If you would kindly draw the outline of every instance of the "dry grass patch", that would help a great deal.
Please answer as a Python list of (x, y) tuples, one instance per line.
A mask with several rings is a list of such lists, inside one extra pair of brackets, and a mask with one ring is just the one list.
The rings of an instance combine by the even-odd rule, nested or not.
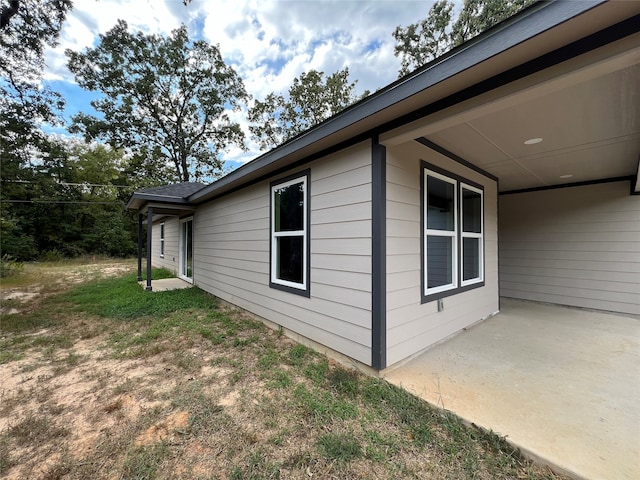
[(3, 478), (136, 479), (150, 478), (169, 479), (365, 479), (558, 478), (546, 469), (526, 462), (503, 439), (466, 426), (453, 416), (430, 408), (426, 403), (389, 384), (342, 367), (249, 318), (237, 309), (218, 310), (215, 299), (196, 289), (148, 294), (138, 287), (133, 275), (113, 279), (106, 276), (79, 284), (68, 291), (43, 298), (37, 309), (25, 309), (0, 325), (3, 357), (0, 366), (3, 380), (0, 413), (0, 474)]

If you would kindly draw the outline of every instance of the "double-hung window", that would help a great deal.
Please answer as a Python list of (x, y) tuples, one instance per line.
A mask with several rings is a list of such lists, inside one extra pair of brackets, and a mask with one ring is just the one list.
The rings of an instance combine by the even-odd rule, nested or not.
[(464, 183), (460, 183), (461, 210), (461, 247), (462, 271), (461, 286), (471, 285), (479, 282), (483, 280), (483, 268), (484, 264), (483, 253), (483, 190)]
[(422, 248), (423, 256), (422, 268), (423, 284), (422, 301), (426, 302), (484, 285), (484, 274), (483, 191), (482, 187), (438, 168), (423, 162), (422, 194), (423, 216)]
[(165, 224), (163, 221), (160, 225), (160, 257), (164, 258), (165, 252)]
[(426, 226), (425, 241), (426, 289), (428, 293), (435, 293), (452, 289), (458, 285), (458, 260), (457, 256), (458, 218), (457, 181), (432, 171), (428, 171), (425, 180), (425, 222)]
[(306, 296), (310, 295), (309, 275), (309, 171), (271, 183), (271, 244), (270, 283), (271, 287)]

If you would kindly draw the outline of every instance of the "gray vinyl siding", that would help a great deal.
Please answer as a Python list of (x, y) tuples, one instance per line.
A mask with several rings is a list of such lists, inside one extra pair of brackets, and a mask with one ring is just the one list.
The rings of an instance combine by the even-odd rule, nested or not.
[[(419, 352), (464, 328), (497, 312), (499, 307), (498, 289), (497, 228), (497, 186), (495, 182), (415, 142), (387, 149), (387, 317), (387, 360), (390, 365)], [(421, 214), (420, 199), (421, 160), (484, 186), (484, 224), (485, 286), (443, 298), (444, 310), (438, 313), (436, 300), (421, 304)]]
[(293, 174), (298, 170), (289, 171), (215, 200), (199, 207), (195, 226), (194, 281), (199, 287), (231, 303), (368, 365), (371, 361), (371, 159), (370, 144), (365, 142), (302, 166), (299, 171), (310, 168), (310, 255), (310, 299), (269, 287), (269, 252), (270, 240), (269, 217), (270, 181)]
[[(160, 268), (165, 268), (177, 274), (179, 261), (179, 222), (178, 217), (167, 217), (159, 221), (154, 223), (152, 233), (152, 266)], [(161, 249), (160, 245), (161, 223), (165, 222), (165, 250), (164, 259), (160, 254)]]
[(501, 295), (508, 297), (632, 314), (640, 314), (640, 196), (630, 196), (629, 182), (624, 181), (500, 196), (500, 249)]

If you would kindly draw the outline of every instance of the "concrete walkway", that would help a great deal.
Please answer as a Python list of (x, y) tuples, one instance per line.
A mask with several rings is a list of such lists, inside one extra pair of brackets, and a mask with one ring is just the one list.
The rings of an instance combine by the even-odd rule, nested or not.
[(504, 436), (530, 456), (576, 478), (595, 479), (640, 479), (640, 319), (509, 299), (502, 299), (502, 313), (433, 348), (408, 363), (385, 374), (386, 380), (403, 387), (433, 404), (451, 411), (464, 419)]
[[(152, 280), (152, 292), (159, 292), (173, 290), (190, 288), (193, 287), (193, 284), (179, 278), (165, 278), (167, 279)], [(139, 284), (144, 288), (146, 287), (146, 281), (139, 282)]]

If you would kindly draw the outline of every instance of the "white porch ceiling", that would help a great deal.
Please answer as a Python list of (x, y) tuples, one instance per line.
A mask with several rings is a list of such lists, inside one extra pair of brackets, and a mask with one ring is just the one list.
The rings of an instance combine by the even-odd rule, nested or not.
[[(558, 91), (538, 99), (477, 118), (429, 135), (428, 139), (486, 170), (499, 178), (501, 191), (545, 186), (632, 175), (636, 173), (640, 151), (640, 65), (635, 65)], [(533, 138), (543, 138), (542, 142), (530, 146), (523, 142)]]
[[(636, 175), (640, 156), (640, 38), (635, 36), (627, 44), (611, 55), (604, 51), (577, 65), (557, 66), (556, 71), (540, 72), (539, 79), (530, 79), (527, 84), (504, 87), (504, 93), (489, 94), (469, 107), (459, 105), (416, 122), (389, 135), (385, 143), (391, 145), (421, 136), (474, 164), (499, 178), (501, 192)], [(535, 138), (543, 138), (540, 143), (528, 145), (523, 142)]]

